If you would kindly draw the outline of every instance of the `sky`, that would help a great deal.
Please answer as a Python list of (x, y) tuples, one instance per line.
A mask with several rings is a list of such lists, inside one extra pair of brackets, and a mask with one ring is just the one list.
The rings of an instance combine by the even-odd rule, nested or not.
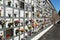
[(50, 0), (54, 6), (57, 12), (60, 10), (60, 0)]

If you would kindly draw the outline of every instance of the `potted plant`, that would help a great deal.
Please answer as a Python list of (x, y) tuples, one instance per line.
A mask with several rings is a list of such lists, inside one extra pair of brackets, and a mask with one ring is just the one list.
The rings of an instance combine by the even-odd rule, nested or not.
[(43, 22), (43, 20), (38, 21), (41, 22)]
[(8, 14), (9, 18), (11, 17), (11, 14)]
[(32, 26), (30, 25), (29, 24), (28, 29), (31, 30)]
[(32, 14), (33, 16), (34, 18), (34, 13)]
[(25, 30), (26, 29), (22, 28), (21, 27), (20, 32), (24, 33), (22, 32), (25, 32)]
[(3, 28), (5, 23), (7, 22), (4, 20), (0, 20), (0, 24), (2, 27)]
[(46, 23), (47, 22), (44, 22), (44, 26)]
[(18, 35), (19, 31), (19, 29), (16, 29), (15, 34), (16, 32), (16, 37)]
[(4, 40), (4, 38), (2, 34), (0, 37), (0, 40)]
[(33, 28), (36, 27), (36, 23), (34, 23), (32, 24)]
[(9, 22), (8, 25), (9, 29), (13, 24), (13, 22)]
[(34, 28), (40, 25), (38, 24), (40, 23), (35, 22), (32, 24), (33, 28)]
[(37, 13), (37, 17), (39, 18), (40, 17), (40, 13)]
[(13, 15), (16, 17), (16, 14)]
[(16, 2), (15, 5), (16, 9), (18, 5), (17, 4)]
[(10, 35), (8, 34), (6, 34), (6, 38), (10, 38)]
[(36, 26), (39, 26), (39, 23), (36, 22)]
[(21, 38), (21, 40), (25, 40), (25, 38)]
[(28, 20), (26, 20), (26, 26), (28, 24)]
[(19, 26), (17, 25), (21, 22), (19, 20), (15, 20), (15, 22), (14, 20), (15, 26)]
[(34, 3), (32, 6), (32, 11), (34, 11)]
[(26, 13), (26, 19), (28, 17), (29, 13)]
[(10, 8), (11, 4), (11, 0), (8, 1), (8, 5)]
[(31, 18), (32, 23), (35, 21), (33, 20), (35, 19)]

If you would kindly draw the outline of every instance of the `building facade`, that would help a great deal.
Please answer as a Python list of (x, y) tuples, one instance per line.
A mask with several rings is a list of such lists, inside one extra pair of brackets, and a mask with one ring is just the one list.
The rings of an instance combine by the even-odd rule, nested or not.
[[(3, 40), (30, 40), (37, 35), (42, 31), (46, 29), (56, 21), (56, 19), (54, 22), (54, 15), (56, 12), (55, 8), (53, 6), (49, 0), (0, 0), (0, 39)], [(54, 14), (54, 12), (55, 12), (55, 13)]]

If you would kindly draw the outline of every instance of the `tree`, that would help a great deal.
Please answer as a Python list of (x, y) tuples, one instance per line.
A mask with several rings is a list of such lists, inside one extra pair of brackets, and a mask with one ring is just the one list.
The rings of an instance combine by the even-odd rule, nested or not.
[(58, 15), (60, 16), (60, 11), (59, 9)]

